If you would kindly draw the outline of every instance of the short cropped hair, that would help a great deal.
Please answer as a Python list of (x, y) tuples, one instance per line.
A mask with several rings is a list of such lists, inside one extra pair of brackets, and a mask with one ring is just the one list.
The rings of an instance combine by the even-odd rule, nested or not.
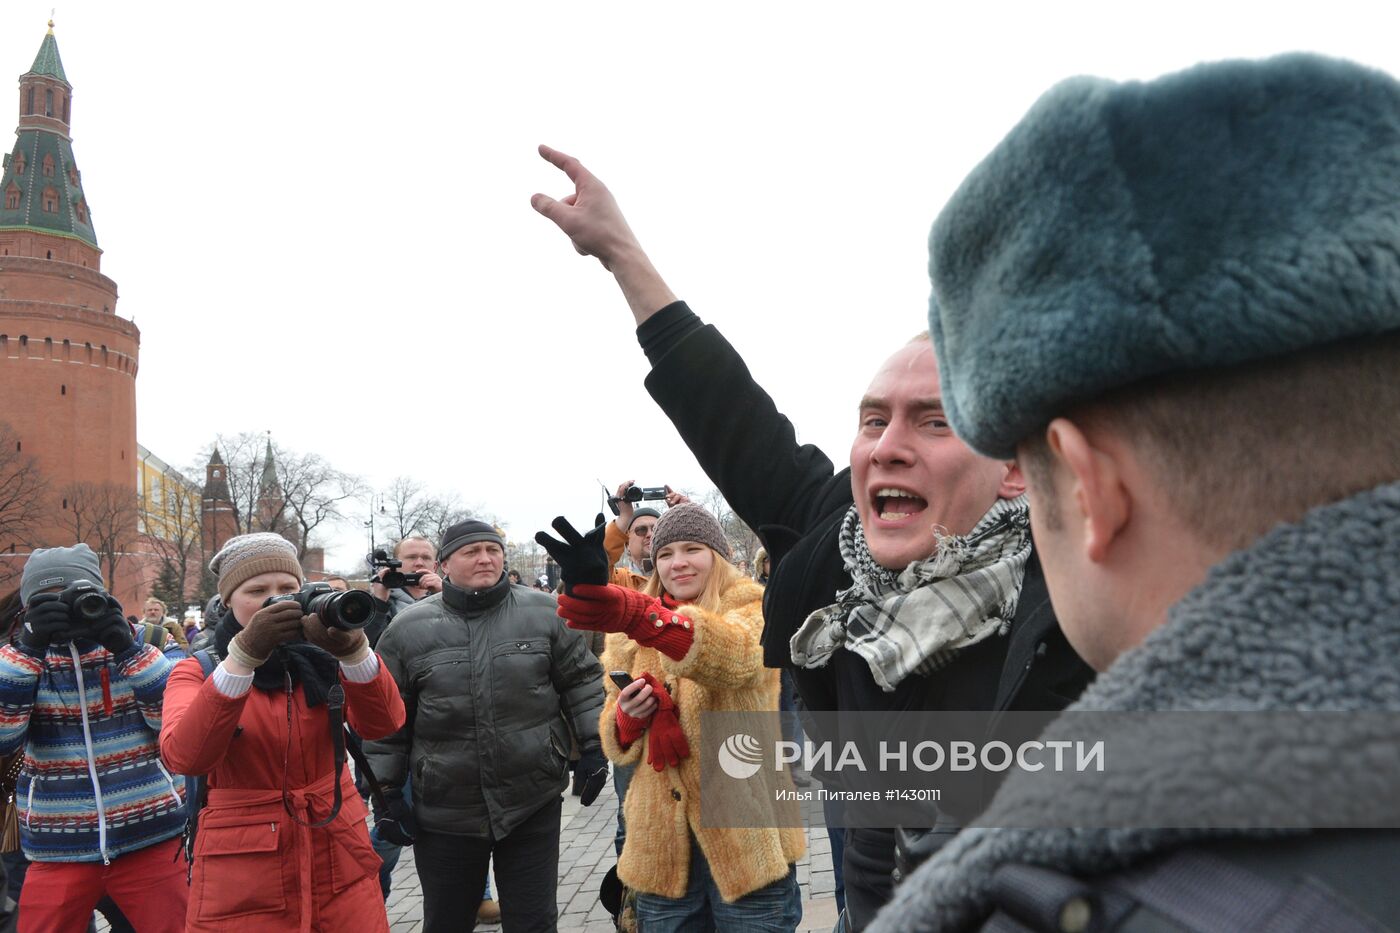
[(399, 556), (402, 545), (410, 541), (422, 541), (428, 544), (436, 555), (437, 546), (429, 539), (425, 536), (420, 534), (411, 534), (399, 540), (394, 546), (393, 551), (393, 556), (396, 560)]
[[(1103, 428), (1130, 442), (1178, 516), (1206, 542), (1238, 551), (1278, 524), (1297, 521), (1309, 510), (1400, 479), (1400, 331), (1330, 344), (1236, 367), (1175, 373), (1116, 390), (1064, 414), (1089, 434)], [(1017, 457), (1034, 487), (1054, 486), (1053, 459), (1043, 429), (1020, 443)], [(1055, 528), (1060, 518), (1052, 508), (1040, 518)]]

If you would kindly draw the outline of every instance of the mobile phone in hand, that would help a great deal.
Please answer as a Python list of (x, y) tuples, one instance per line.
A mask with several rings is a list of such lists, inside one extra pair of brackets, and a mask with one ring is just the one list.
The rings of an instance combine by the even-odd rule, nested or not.
[(609, 672), (609, 676), (620, 690), (625, 689), (632, 683), (633, 679), (626, 671), (618, 670)]

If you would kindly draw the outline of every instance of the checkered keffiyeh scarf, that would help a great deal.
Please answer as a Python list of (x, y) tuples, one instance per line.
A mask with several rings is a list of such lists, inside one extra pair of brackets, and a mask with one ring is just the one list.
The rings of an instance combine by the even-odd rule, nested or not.
[(927, 674), (948, 664), (958, 651), (996, 635), (1006, 635), (1015, 612), (1031, 547), (1027, 500), (1024, 496), (1011, 500), (998, 499), (967, 536), (939, 535), (933, 557), (912, 563), (898, 574), (879, 565), (869, 552), (856, 508), (852, 506), (844, 519), (839, 541), (843, 562), (854, 583), (849, 589), (836, 593), (836, 603), (812, 613), (790, 640), (793, 663), (806, 668), (824, 667), (840, 646), (864, 658), (881, 688), (889, 693), (910, 674)]

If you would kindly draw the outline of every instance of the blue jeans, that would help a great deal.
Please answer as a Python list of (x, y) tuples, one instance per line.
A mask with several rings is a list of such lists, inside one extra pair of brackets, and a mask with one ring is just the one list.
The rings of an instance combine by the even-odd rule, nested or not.
[(687, 890), (682, 897), (674, 899), (641, 893), (636, 897), (636, 915), (639, 928), (649, 933), (705, 933), (714, 929), (726, 933), (793, 933), (803, 917), (800, 890), (796, 878), (795, 866), (791, 866), (787, 876), (730, 903), (724, 901), (713, 880), (706, 861), (698, 845), (692, 836), (690, 870)]
[(635, 766), (621, 765), (613, 763), (613, 780), (617, 802), (617, 826), (615, 834), (615, 849), (618, 857), (620, 858), (625, 840), (626, 830), (623, 805), (627, 790), (634, 771)]

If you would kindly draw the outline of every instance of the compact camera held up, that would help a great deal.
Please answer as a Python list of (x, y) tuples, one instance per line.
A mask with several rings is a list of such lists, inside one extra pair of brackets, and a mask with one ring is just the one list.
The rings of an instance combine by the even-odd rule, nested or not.
[(402, 565), (402, 561), (390, 557), (384, 549), (377, 549), (369, 556), (368, 561), (372, 576), (377, 570), (386, 569), (385, 573), (376, 581), (387, 589), (400, 589), (419, 586), (426, 573), (404, 573), (399, 569)]
[(306, 583), (299, 592), (270, 597), (263, 603), (264, 607), (280, 602), (295, 602), (306, 616), (315, 614), (326, 627), (349, 631), (356, 631), (365, 627), (371, 619), (375, 611), (374, 598), (368, 593), (360, 590), (336, 591), (328, 583)]
[(644, 500), (665, 500), (667, 495), (667, 487), (639, 487), (634, 485), (628, 487), (623, 496), (609, 495), (606, 502), (614, 515), (620, 514), (619, 503), (625, 501), (635, 504)]

